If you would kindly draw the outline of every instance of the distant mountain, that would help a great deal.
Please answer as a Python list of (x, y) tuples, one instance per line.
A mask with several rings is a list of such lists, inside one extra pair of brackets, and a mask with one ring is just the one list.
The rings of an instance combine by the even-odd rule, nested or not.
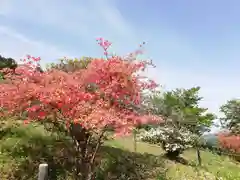
[(218, 138), (216, 134), (214, 134), (208, 133), (210, 134), (206, 134), (202, 136), (202, 140), (204, 141), (206, 146), (209, 147), (218, 147)]

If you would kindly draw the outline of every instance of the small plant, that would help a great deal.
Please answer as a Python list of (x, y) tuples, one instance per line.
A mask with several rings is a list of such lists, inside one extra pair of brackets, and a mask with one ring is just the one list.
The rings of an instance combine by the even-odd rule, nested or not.
[(139, 139), (143, 141), (155, 144), (157, 144), (161, 145), (166, 152), (170, 155), (177, 157), (178, 156), (185, 150), (192, 147), (194, 140), (195, 137), (191, 132), (184, 128), (182, 128), (178, 130), (176, 128), (170, 127), (164, 126), (166, 127), (161, 127), (153, 128), (148, 131), (145, 131), (140, 134)]

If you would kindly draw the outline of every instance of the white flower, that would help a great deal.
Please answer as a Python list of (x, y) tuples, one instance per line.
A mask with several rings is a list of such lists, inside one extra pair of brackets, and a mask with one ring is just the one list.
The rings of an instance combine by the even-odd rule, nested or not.
[(144, 131), (140, 134), (139, 138), (140, 140), (155, 144), (162, 144), (164, 149), (167, 151), (174, 151), (178, 150), (182, 151), (188, 148), (192, 147), (193, 142), (194, 138), (193, 134), (189, 131), (188, 130), (183, 128), (179, 130), (175, 129), (171, 127), (159, 127), (157, 128), (153, 128), (148, 131)]

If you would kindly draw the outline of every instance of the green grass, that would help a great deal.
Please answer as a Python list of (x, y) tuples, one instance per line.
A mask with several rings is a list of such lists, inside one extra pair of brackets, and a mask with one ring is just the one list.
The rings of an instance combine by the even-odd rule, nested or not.
[[(222, 178), (224, 180), (235, 180), (240, 179), (240, 164), (230, 159), (229, 157), (216, 155), (208, 151), (201, 151), (202, 161), (202, 166), (200, 167), (197, 166), (196, 152), (193, 150), (188, 150), (181, 156), (189, 163), (186, 165), (168, 160), (163, 157), (164, 152), (160, 147), (141, 142), (137, 142), (137, 153), (148, 153), (154, 155), (162, 156), (165, 165), (164, 165), (166, 169), (165, 174), (165, 179), (178, 180), (185, 179), (189, 180), (194, 179), (212, 180), (217, 180)], [(126, 150), (133, 151), (133, 142), (132, 138), (123, 138), (125, 139), (120, 139), (113, 141), (110, 143), (119, 144), (121, 148), (123, 148)]]
[[(134, 152), (133, 139), (130, 137), (107, 141), (100, 151), (97, 159), (101, 159), (100, 166), (97, 173), (97, 180), (133, 180), (137, 179), (158, 180), (193, 180), (191, 179), (198, 180), (217, 180), (217, 177), (222, 177), (222, 180), (236, 180), (240, 179), (240, 164), (233, 161), (229, 158), (225, 156), (219, 156), (206, 151), (202, 151), (202, 166), (198, 167), (196, 164), (196, 157), (194, 149), (187, 151), (183, 154), (183, 158), (189, 163), (183, 164), (171, 161), (165, 158), (164, 152), (160, 147), (141, 142), (137, 142), (137, 152)], [(71, 180), (71, 176), (72, 176), (68, 157), (64, 149), (68, 145), (66, 141), (59, 141), (59, 138), (46, 132), (42, 127), (32, 125), (25, 127), (21, 126), (17, 126), (10, 128), (4, 133), (1, 132), (0, 147), (0, 180), (32, 180), (37, 178), (38, 163), (49, 162), (51, 179), (52, 180), (56, 179), (61, 180)]]

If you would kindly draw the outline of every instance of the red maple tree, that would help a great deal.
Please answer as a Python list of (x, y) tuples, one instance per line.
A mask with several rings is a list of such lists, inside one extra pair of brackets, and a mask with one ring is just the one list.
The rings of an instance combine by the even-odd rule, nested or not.
[[(123, 135), (131, 133), (132, 129), (140, 124), (155, 123), (159, 123), (161, 118), (153, 116), (143, 111), (138, 111), (141, 104), (141, 93), (145, 90), (151, 90), (157, 87), (157, 84), (153, 81), (140, 76), (139, 72), (144, 70), (151, 62), (137, 60), (136, 57), (141, 51), (137, 51), (125, 57), (115, 56), (110, 56), (107, 50), (111, 43), (101, 38), (97, 41), (103, 49), (107, 59), (99, 58), (92, 58), (86, 68), (77, 70), (73, 72), (66, 72), (59, 69), (52, 69), (42, 72), (36, 70), (40, 59), (29, 56), (23, 61), (25, 65), (16, 69), (14, 74), (11, 74), (7, 81), (3, 81), (0, 85), (0, 106), (2, 110), (2, 115), (19, 115), (19, 113), (27, 113), (27, 119), (23, 122), (39, 121), (43, 123), (50, 122), (59, 127), (64, 127), (65, 131), (74, 139), (74, 145), (81, 155), (81, 164), (77, 163), (77, 174), (81, 174), (82, 179), (92, 179), (94, 176), (93, 172), (95, 156), (98, 149), (102, 142), (102, 138), (107, 128), (111, 127), (114, 131), (114, 135)], [(94, 137), (97, 141), (95, 148), (86, 155), (86, 147), (91, 137)], [(74, 125), (78, 125), (77, 132), (72, 132), (70, 127), (77, 127)], [(83, 140), (85, 143), (78, 143)]]

